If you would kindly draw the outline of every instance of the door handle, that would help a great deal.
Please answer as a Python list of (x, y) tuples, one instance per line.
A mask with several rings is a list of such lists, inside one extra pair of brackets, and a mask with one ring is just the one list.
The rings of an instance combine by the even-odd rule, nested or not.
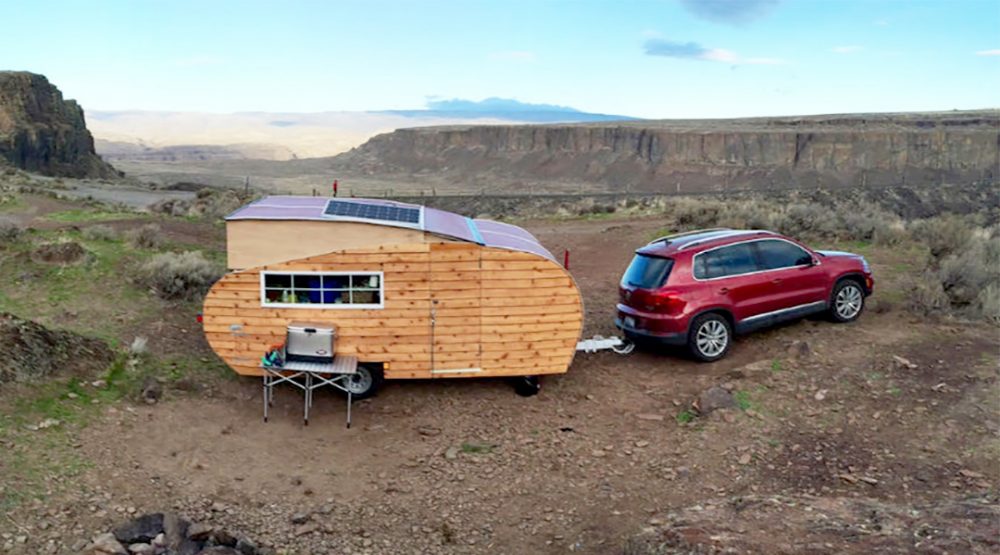
[(772, 283), (777, 285), (782, 283), (782, 279), (780, 278), (776, 278), (772, 280)]
[(728, 294), (729, 290), (727, 287), (723, 287), (719, 289), (719, 293), (723, 295)]

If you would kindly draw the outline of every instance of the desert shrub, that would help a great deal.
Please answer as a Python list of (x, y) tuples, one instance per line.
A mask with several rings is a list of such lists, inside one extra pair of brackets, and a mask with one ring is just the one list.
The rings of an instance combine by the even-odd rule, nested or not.
[(816, 238), (835, 237), (840, 226), (834, 212), (829, 208), (814, 204), (795, 203), (790, 205), (776, 221), (777, 231), (795, 237), (807, 237)]
[(927, 245), (933, 257), (939, 259), (956, 252), (962, 248), (972, 239), (974, 232), (973, 226), (960, 216), (948, 215), (913, 222), (909, 227), (910, 234), (912, 238)]
[(837, 212), (841, 228), (840, 235), (843, 239), (867, 241), (874, 241), (877, 235), (887, 236), (888, 231), (896, 220), (894, 216), (875, 208), (856, 206), (839, 207)]
[(14, 242), (20, 237), (24, 230), (15, 222), (9, 219), (0, 217), (0, 244), (5, 243)]
[(128, 348), (128, 353), (131, 358), (141, 358), (148, 355), (148, 338), (141, 336), (136, 336), (130, 344)]
[(755, 201), (730, 202), (723, 206), (719, 212), (716, 223), (717, 226), (741, 229), (772, 229), (779, 214), (778, 208), (772, 204)]
[(162, 246), (161, 229), (155, 224), (148, 224), (133, 230), (128, 233), (128, 243), (135, 248), (148, 249), (154, 249)]
[(981, 306), (980, 294), (990, 287), (1000, 287), (1000, 242), (983, 237), (976, 236), (956, 252), (941, 260), (937, 269), (936, 274), (953, 307), (966, 310), (976, 317), (988, 316), (979, 310)]
[(920, 275), (912, 277), (904, 282), (903, 288), (906, 293), (905, 299), (905, 305), (907, 309), (918, 314), (930, 316), (937, 316), (941, 315), (950, 309), (950, 301), (934, 271), (926, 271)]
[(177, 299), (189, 299), (204, 294), (223, 274), (222, 268), (206, 259), (197, 250), (181, 253), (163, 253), (154, 257), (141, 266), (139, 273), (140, 280), (162, 298), (170, 300)]
[(875, 230), (872, 239), (873, 243), (880, 246), (896, 246), (906, 241), (909, 237), (904, 225), (899, 224), (894, 225), (889, 225), (884, 228)]
[(975, 311), (985, 319), (996, 325), (1000, 326), (1000, 284), (994, 282), (981, 290), (976, 300)]
[(719, 215), (721, 202), (692, 199), (678, 199), (670, 205), (669, 210), (680, 228), (685, 229), (709, 228), (718, 226)]
[(112, 241), (118, 238), (118, 234), (114, 229), (106, 225), (101, 224), (84, 228), (82, 232), (83, 238), (94, 241)]

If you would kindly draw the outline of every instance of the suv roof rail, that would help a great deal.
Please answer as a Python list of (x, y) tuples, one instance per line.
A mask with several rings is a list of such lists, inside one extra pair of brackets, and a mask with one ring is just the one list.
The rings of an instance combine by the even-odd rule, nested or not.
[(670, 239), (674, 239), (686, 236), (694, 235), (703, 233), (723, 231), (731, 231), (731, 228), (723, 227), (719, 227), (717, 228), (709, 228), (682, 232), (661, 237), (649, 242), (650, 244), (662, 241), (669, 241)]
[(776, 235), (774, 232), (766, 230), (728, 230), (731, 232), (689, 242), (679, 247), (678, 251), (684, 250), (698, 245), (707, 242), (714, 240), (730, 237), (744, 235)]

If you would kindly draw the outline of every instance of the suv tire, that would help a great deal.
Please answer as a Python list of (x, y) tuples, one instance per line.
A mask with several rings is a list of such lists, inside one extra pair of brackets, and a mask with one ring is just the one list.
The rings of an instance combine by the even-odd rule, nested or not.
[(860, 283), (853, 279), (842, 279), (834, 286), (829, 305), (829, 315), (831, 320), (838, 323), (847, 323), (856, 320), (863, 311), (865, 303), (865, 297), (863, 289)]
[(697, 317), (692, 321), (687, 342), (689, 351), (696, 360), (703, 362), (714, 362), (724, 357), (730, 349), (733, 338), (732, 327), (726, 318), (718, 313), (707, 313)]

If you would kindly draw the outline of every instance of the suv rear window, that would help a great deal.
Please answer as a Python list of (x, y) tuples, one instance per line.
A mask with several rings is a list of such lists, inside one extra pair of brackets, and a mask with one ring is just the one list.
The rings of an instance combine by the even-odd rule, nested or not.
[(622, 279), (623, 285), (645, 289), (654, 289), (664, 285), (673, 266), (673, 259), (637, 254), (631, 262)]
[(747, 242), (723, 247), (697, 254), (694, 260), (694, 277), (698, 279), (708, 279), (732, 276), (758, 271), (757, 261), (751, 246)]

